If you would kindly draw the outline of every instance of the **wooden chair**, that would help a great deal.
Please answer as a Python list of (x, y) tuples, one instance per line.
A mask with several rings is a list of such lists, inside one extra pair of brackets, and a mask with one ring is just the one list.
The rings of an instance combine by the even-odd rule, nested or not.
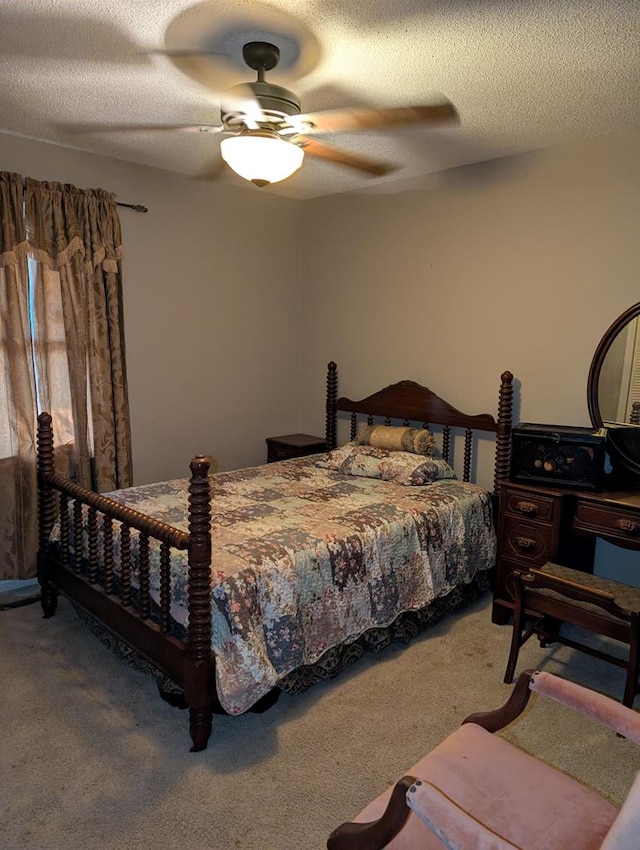
[[(640, 657), (639, 651), (640, 631), (640, 589), (549, 562), (539, 569), (532, 568), (525, 572), (516, 570), (512, 573), (515, 601), (512, 639), (504, 681), (512, 683), (520, 648), (533, 634), (537, 635), (542, 647), (556, 641), (626, 669), (627, 673), (622, 703), (630, 708), (639, 689)], [(628, 645), (629, 649), (626, 659), (562, 634), (561, 627), (566, 622), (589, 632), (609, 637)]]
[(640, 745), (640, 715), (612, 699), (549, 673), (526, 671), (520, 675), (507, 703), (496, 711), (468, 716), (454, 733), (409, 770), (408, 774), (367, 806), (353, 822), (343, 824), (331, 833), (327, 843), (328, 850), (508, 850), (637, 850), (640, 844), (640, 773), (636, 778), (620, 810), (593, 790), (492, 733), (506, 726), (523, 712), (532, 690), (603, 724)]

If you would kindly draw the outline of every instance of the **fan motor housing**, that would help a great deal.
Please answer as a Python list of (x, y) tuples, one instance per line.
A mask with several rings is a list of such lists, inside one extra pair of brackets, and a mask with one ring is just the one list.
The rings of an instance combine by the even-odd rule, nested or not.
[(272, 115), (285, 117), (300, 114), (301, 106), (299, 98), (292, 91), (277, 85), (260, 81), (252, 82), (231, 87), (221, 99), (221, 115), (223, 123), (240, 116), (242, 111), (238, 108), (240, 101), (249, 99), (247, 89), (250, 89), (262, 112), (266, 113), (265, 122), (269, 120), (268, 116)]

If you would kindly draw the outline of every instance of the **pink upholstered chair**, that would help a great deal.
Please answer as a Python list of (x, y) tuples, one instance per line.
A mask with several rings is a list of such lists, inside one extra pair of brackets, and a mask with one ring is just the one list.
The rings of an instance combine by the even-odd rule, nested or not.
[(336, 828), (327, 841), (328, 850), (494, 850), (640, 850), (640, 773), (635, 780), (621, 810), (581, 783), (492, 734), (520, 716), (532, 692), (552, 699), (606, 725), (615, 732), (640, 744), (640, 714), (611, 699), (549, 673), (526, 671), (521, 674), (507, 703), (496, 711), (468, 716), (462, 726), (408, 771), (407, 775), (366, 807), (354, 821)]

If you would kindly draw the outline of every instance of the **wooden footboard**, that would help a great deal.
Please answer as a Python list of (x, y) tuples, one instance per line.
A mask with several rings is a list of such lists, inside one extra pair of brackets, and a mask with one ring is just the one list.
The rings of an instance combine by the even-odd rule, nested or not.
[[(211, 650), (211, 506), (207, 459), (198, 456), (191, 462), (188, 505), (189, 532), (183, 532), (85, 488), (55, 473), (51, 416), (43, 412), (38, 419), (39, 551), (38, 556), (38, 576), (42, 591), (42, 606), (45, 618), (52, 617), (56, 609), (58, 591), (67, 596), (127, 642), (184, 690), (189, 709), (192, 751), (205, 749), (211, 730), (213, 709), (215, 704), (214, 661)], [(172, 550), (186, 550), (188, 559), (188, 640), (184, 642), (170, 634), (171, 575), (170, 570)], [(152, 541), (158, 541), (160, 549), (160, 595), (157, 617), (152, 617), (149, 550)], [(133, 603), (131, 543), (131, 530), (138, 532), (137, 603)], [(83, 515), (87, 511), (88, 547), (84, 544)], [(59, 525), (58, 541), (52, 542), (51, 536), (56, 521)]]

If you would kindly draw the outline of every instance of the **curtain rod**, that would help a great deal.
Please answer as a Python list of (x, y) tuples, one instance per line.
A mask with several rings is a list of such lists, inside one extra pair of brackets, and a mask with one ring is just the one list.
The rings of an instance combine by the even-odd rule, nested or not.
[[(129, 208), (137, 212), (146, 213), (150, 210), (146, 206), (138, 204), (130, 204), (122, 202), (116, 202), (116, 205), (124, 207)], [(23, 188), (26, 184), (26, 180), (23, 179)]]
[(139, 204), (130, 204), (122, 202), (116, 202), (116, 206), (126, 207), (131, 209), (137, 212), (143, 213), (147, 213), (149, 211), (147, 207)]

